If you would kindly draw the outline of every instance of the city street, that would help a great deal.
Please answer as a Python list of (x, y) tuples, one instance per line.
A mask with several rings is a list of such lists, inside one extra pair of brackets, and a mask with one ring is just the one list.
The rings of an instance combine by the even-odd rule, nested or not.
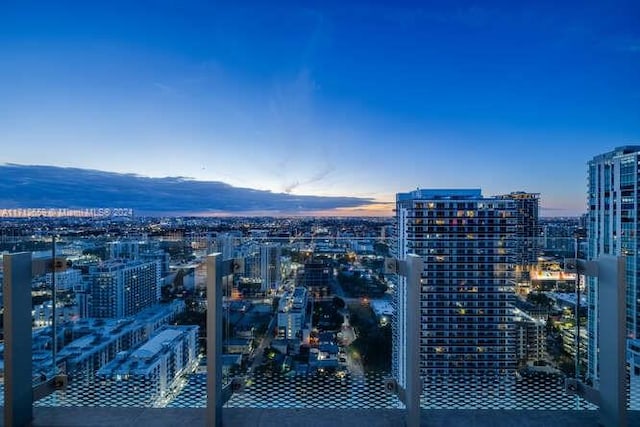
[[(354, 328), (350, 325), (349, 309), (345, 309), (340, 312), (343, 316), (343, 322), (340, 333), (339, 342), (343, 349), (347, 347), (357, 338)], [(364, 369), (358, 354), (346, 351), (345, 353), (346, 359), (345, 365), (350, 373), (356, 376), (360, 376), (364, 375)]]
[(269, 347), (271, 342), (273, 338), (273, 331), (275, 327), (277, 316), (278, 315), (274, 314), (265, 333), (265, 334), (257, 348), (254, 351), (254, 356), (253, 360), (249, 369), (252, 371), (257, 367), (261, 365), (264, 356), (264, 350)]

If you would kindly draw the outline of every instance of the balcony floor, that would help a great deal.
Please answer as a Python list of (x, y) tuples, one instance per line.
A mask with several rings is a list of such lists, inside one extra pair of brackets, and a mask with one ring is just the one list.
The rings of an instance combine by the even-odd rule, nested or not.
[[(181, 425), (192, 426), (205, 426), (205, 410), (200, 408), (114, 408), (63, 407), (59, 408), (34, 408), (34, 418), (33, 427), (112, 427), (177, 426)], [(295, 427), (303, 425), (311, 427), (353, 427), (358, 426), (377, 427), (404, 426), (403, 411), (384, 409), (379, 410), (287, 409), (271, 409), (233, 408), (224, 410), (224, 426), (243, 427)], [(545, 426), (581, 427), (598, 425), (598, 411), (502, 410), (432, 410), (423, 412), (422, 425), (432, 427), (484, 427), (530, 427)], [(640, 427), (640, 411), (628, 412), (629, 427)]]

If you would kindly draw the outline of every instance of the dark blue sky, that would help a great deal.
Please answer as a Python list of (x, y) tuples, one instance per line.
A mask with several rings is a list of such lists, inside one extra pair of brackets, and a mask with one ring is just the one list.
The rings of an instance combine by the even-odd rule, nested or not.
[(481, 187), (486, 195), (517, 190), (541, 192), (545, 214), (575, 214), (585, 209), (586, 161), (597, 154), (625, 144), (640, 143), (640, 6), (637, 1), (589, 2), (353, 2), (198, 2), (182, 1), (36, 2), (4, 1), (0, 15), (0, 162), (73, 166), (154, 176), (185, 176), (246, 187), (297, 194), (371, 197), (383, 202), (416, 187)]

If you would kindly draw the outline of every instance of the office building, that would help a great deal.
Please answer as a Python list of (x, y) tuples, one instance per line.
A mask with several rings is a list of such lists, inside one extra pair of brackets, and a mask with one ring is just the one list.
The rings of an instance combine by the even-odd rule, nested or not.
[(404, 378), (407, 321), (419, 319), (421, 332), (420, 361), (422, 375), (481, 375), (513, 372), (516, 367), (515, 321), (513, 312), (514, 290), (513, 256), (515, 247), (516, 212), (514, 200), (499, 197), (485, 198), (478, 189), (433, 190), (420, 189), (407, 193), (399, 193), (396, 197), (396, 219), (397, 223), (395, 253), (400, 260), (411, 254), (421, 255), (425, 263), (421, 281), (420, 316), (406, 312), (406, 279), (399, 275), (395, 297), (395, 313), (392, 368), (396, 378)]
[(300, 285), (305, 287), (314, 297), (323, 297), (330, 294), (330, 284), (331, 270), (328, 265), (321, 261), (309, 261), (304, 264), (304, 268), (299, 277), (299, 281)]
[[(638, 214), (640, 207), (638, 203), (639, 179), (640, 146), (623, 146), (609, 152), (595, 156), (588, 164), (588, 220), (587, 225), (588, 247), (588, 259), (593, 260), (604, 254), (626, 256), (626, 333), (628, 338), (633, 339), (640, 337), (640, 289), (638, 281), (638, 264), (639, 260), (637, 240), (639, 235), (639, 219)], [(587, 280), (588, 314), (588, 364), (587, 377), (597, 384), (599, 378), (598, 367), (598, 327), (599, 321), (598, 286), (596, 278), (590, 277)]]

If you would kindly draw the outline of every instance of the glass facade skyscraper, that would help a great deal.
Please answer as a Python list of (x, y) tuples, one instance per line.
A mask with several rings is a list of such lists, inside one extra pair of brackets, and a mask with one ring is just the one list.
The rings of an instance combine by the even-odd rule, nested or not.
[[(640, 190), (639, 179), (640, 146), (624, 146), (594, 157), (588, 164), (588, 258), (594, 260), (604, 254), (626, 256), (626, 330), (628, 338), (637, 338), (640, 334), (640, 289), (638, 285), (638, 224), (638, 214), (640, 207), (638, 203), (638, 195)], [(597, 383), (599, 377), (598, 368), (598, 337), (599, 331), (598, 288), (597, 279), (589, 277), (588, 282), (588, 378)]]

